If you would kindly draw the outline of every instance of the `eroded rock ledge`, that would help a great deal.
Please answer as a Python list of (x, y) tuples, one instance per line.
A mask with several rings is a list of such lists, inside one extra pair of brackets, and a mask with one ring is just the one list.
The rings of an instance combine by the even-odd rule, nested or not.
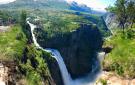
[(103, 71), (100, 76), (98, 80), (96, 81), (95, 85), (135, 85), (135, 79), (126, 79), (119, 76), (111, 72), (109, 72)]

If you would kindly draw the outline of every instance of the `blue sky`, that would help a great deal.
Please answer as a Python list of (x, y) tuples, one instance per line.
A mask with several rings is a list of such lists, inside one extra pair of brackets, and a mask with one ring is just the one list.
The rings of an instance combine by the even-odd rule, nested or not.
[[(74, 1), (78, 2), (80, 4), (85, 4), (90, 7), (91, 7), (95, 10), (105, 11), (105, 8), (109, 6), (109, 5), (113, 5), (116, 0), (65, 0), (69, 2)], [(0, 4), (3, 4), (15, 1), (16, 0), (0, 0)]]

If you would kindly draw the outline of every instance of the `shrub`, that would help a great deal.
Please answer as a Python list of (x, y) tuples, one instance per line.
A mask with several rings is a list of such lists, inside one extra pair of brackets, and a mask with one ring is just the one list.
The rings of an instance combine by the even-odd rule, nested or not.
[(100, 79), (100, 81), (102, 84), (103, 85), (107, 85), (107, 81), (103, 79)]
[(127, 33), (127, 37), (128, 39), (132, 39), (135, 38), (135, 32), (132, 30), (128, 30)]
[(119, 75), (123, 75), (124, 71), (122, 66), (116, 62), (115, 62), (111, 64), (110, 67), (111, 70), (114, 71)]
[(23, 34), (21, 33), (17, 33), (16, 38), (18, 40), (22, 40), (23, 36)]

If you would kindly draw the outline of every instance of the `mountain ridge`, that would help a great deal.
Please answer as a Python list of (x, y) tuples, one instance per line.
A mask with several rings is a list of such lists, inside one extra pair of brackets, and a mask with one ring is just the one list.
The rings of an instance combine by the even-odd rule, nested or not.
[(92, 14), (103, 15), (106, 13), (99, 11), (93, 10), (92, 8), (87, 6), (88, 5), (83, 4), (79, 4), (76, 2), (75, 1), (71, 2), (70, 3), (64, 0), (28, 0), (30, 1), (26, 0), (17, 0), (15, 1), (10, 3), (4, 4), (0, 4), (0, 8), (3, 9), (11, 9), (9, 10), (14, 9), (49, 9), (51, 8), (56, 9), (69, 10), (74, 11), (87, 13)]
[(42, 9), (45, 8), (43, 9), (50, 8), (59, 8), (64, 9), (62, 8), (66, 9), (68, 6), (68, 5), (65, 1), (61, 0), (37, 0), (39, 1), (29, 0), (30, 1), (26, 0), (16, 0), (16, 1), (9, 3), (5, 4), (1, 4), (0, 7), (2, 9), (14, 9), (25, 8), (29, 9), (27, 8), (33, 8), (31, 9), (35, 8), (33, 9), (37, 8)]

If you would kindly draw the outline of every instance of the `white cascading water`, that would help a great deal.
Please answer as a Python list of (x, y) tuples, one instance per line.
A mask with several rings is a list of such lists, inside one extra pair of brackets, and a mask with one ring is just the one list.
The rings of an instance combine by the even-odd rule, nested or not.
[[(90, 79), (91, 79), (91, 78), (94, 74), (94, 70), (89, 74), (88, 75), (86, 78), (83, 78), (74, 80), (72, 79), (70, 74), (69, 74), (63, 59), (61, 55), (58, 50), (48, 48), (46, 49), (43, 48), (37, 43), (36, 38), (34, 34), (34, 30), (36, 27), (36, 25), (32, 24), (28, 21), (26, 22), (30, 25), (32, 36), (34, 43), (36, 46), (37, 47), (40, 49), (41, 49), (52, 54), (52, 58), (53, 57), (57, 60), (60, 70), (61, 74), (63, 79), (64, 85), (93, 85), (93, 84)], [(96, 64), (95, 71), (98, 67), (99, 69), (99, 63), (97, 62), (94, 63)], [(105, 53), (100, 53), (99, 55), (100, 57), (104, 56)]]

